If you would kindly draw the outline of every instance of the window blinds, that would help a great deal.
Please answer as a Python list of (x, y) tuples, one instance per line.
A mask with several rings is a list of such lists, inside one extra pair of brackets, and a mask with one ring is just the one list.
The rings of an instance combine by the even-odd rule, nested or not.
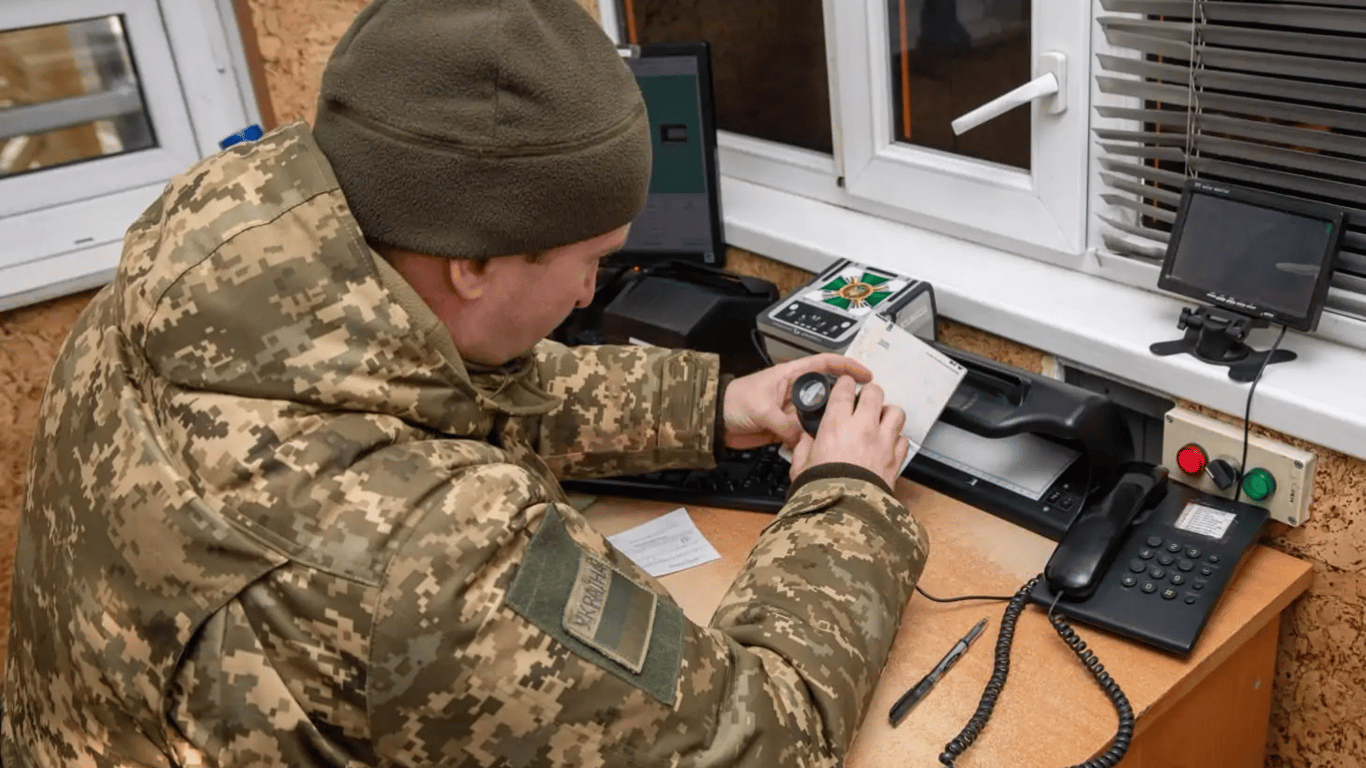
[(1260, 2), (1225, 2), (1217, 0), (1100, 0), (1104, 13), (1097, 19), (1110, 45), (1135, 52), (1128, 55), (1097, 54), (1097, 88), (1129, 106), (1098, 105), (1095, 113), (1113, 127), (1096, 127), (1103, 201), (1133, 216), (1099, 215), (1104, 246), (1113, 254), (1157, 264), (1162, 260), (1182, 187), (1188, 175), (1335, 203), (1348, 211), (1348, 226), (1327, 301), (1329, 309), (1366, 320), (1366, 0), (1264, 0)]

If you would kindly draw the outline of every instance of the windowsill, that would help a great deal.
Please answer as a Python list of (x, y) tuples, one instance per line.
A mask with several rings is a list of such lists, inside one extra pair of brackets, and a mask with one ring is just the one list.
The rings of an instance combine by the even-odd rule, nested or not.
[[(1147, 351), (1150, 343), (1180, 338), (1176, 323), (1184, 303), (1176, 299), (723, 175), (722, 196), (728, 244), (814, 272), (836, 259), (847, 258), (931, 282), (941, 315), (1168, 395), (1242, 417), (1249, 387), (1229, 380), (1226, 368), (1205, 364), (1188, 355), (1158, 358)], [(1366, 397), (1359, 394), (1366, 377), (1366, 352), (1288, 331), (1280, 347), (1298, 352), (1299, 360), (1266, 367), (1253, 399), (1253, 422), (1352, 456), (1366, 459)], [(1263, 350), (1275, 340), (1275, 331), (1254, 331), (1249, 343)]]
[(0, 266), (0, 312), (103, 286), (112, 281), (119, 261), (122, 243), (115, 241), (59, 255), (14, 265)]

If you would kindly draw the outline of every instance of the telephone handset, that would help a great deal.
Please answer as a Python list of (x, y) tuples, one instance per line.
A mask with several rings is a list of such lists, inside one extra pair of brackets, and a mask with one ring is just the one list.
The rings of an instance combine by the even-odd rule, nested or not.
[(1123, 468), (1119, 478), (1102, 499), (1082, 510), (1059, 542), (1044, 571), (1045, 579), (1049, 587), (1067, 599), (1084, 600), (1094, 594), (1131, 525), (1140, 514), (1155, 507), (1167, 493), (1167, 472), (1165, 468), (1148, 464), (1130, 464)]

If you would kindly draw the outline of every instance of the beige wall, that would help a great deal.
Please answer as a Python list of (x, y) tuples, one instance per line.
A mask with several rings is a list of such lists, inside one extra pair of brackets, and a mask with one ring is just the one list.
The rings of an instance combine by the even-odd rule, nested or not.
[[(1366, 579), (1366, 514), (1361, 509), (1366, 490), (1366, 463), (1296, 440), (1289, 441), (1315, 451), (1320, 457), (1310, 524), (1292, 531), (1278, 526), (1268, 540), (1271, 545), (1312, 562), (1317, 576), (1310, 592), (1290, 609), (1283, 627), (1275, 687), (1268, 766), (1366, 767)], [(0, 433), (0, 569), (7, 573), (11, 567), (15, 525), (21, 502), (24, 470), (43, 384), (61, 340), (90, 295), (84, 294), (0, 315), (0, 418), (7, 428)], [(265, 63), (271, 102), (281, 121), (310, 118), (318, 75), (332, 45), (364, 3), (359, 0), (316, 0), (308, 4), (282, 0), (250, 0), (254, 27)], [(947, 320), (940, 335), (952, 345), (1036, 371), (1040, 369), (1042, 353)], [(770, 278), (787, 290), (806, 277), (802, 272), (755, 255), (732, 250), (731, 267)], [(7, 624), (8, 582), (0, 579), (0, 624)]]

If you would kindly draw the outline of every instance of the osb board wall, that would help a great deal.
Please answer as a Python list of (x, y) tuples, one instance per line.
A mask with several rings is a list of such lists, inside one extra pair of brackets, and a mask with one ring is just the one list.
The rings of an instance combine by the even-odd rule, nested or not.
[[(1299, 529), (1273, 531), (1270, 544), (1313, 563), (1317, 575), (1310, 592), (1287, 612), (1282, 632), (1267, 765), (1301, 768), (1364, 768), (1366, 757), (1366, 646), (1366, 516), (1361, 509), (1366, 490), (1366, 463), (1296, 440), (1288, 441), (1319, 454), (1311, 523)], [(0, 314), (0, 417), (7, 428), (0, 433), (0, 570), (10, 572), (24, 473), (42, 387), (61, 341), (90, 296), (86, 294)], [(265, 60), (272, 104), (283, 121), (311, 117), (317, 77), (333, 43), (362, 4), (359, 0), (317, 0), (308, 4), (277, 0), (249, 0)], [(1033, 371), (1041, 370), (1042, 353), (950, 321), (942, 322), (939, 334), (947, 343)], [(784, 290), (796, 287), (808, 274), (752, 254), (732, 250), (729, 263), (735, 270), (770, 278)], [(0, 579), (0, 628), (8, 624), (8, 579)], [(0, 631), (0, 651), (7, 639)]]

